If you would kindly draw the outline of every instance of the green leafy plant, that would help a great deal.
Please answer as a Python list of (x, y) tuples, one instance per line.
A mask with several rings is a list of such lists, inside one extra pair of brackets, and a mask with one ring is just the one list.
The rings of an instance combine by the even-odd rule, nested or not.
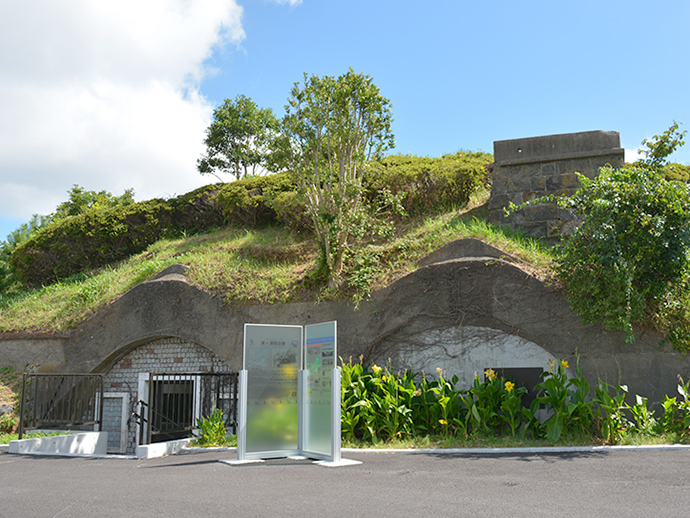
[(663, 410), (663, 417), (658, 421), (657, 428), (657, 432), (665, 434), (675, 434), (681, 436), (686, 435), (690, 433), (690, 382), (686, 383), (678, 376), (680, 382), (677, 386), (678, 393), (682, 397), (682, 401), (678, 399), (678, 396), (670, 397), (666, 394), (662, 402)]
[(657, 421), (652, 412), (648, 409), (647, 405), (648, 399), (639, 395), (636, 395), (636, 401), (634, 405), (629, 407), (635, 423), (637, 432), (643, 436), (650, 436), (654, 434), (654, 431), (657, 425)]
[(672, 125), (664, 132), (660, 135), (656, 135), (649, 139), (643, 139), (642, 144), (646, 149), (639, 150), (645, 158), (639, 160), (636, 164), (652, 169), (659, 170), (664, 168), (667, 164), (667, 157), (684, 144), (684, 139), (687, 131), (679, 131), (680, 123), (674, 121)]
[(590, 386), (586, 379), (582, 375), (581, 368), (578, 362), (574, 378), (569, 378), (567, 372), (569, 365), (565, 360), (552, 360), (549, 371), (543, 374), (544, 380), (534, 388), (539, 394), (531, 404), (531, 412), (536, 415), (542, 404), (548, 416), (544, 423), (547, 437), (551, 442), (557, 442), (564, 430), (585, 434), (589, 434), (594, 418), (589, 398)]
[[(560, 250), (556, 270), (568, 290), (568, 300), (588, 324), (601, 320), (607, 328), (626, 330), (626, 341), (630, 342), (634, 339), (632, 323), (643, 321), (646, 315), (654, 312), (660, 302), (671, 293), (687, 273), (690, 248), (690, 190), (686, 184), (667, 181), (653, 170), (645, 168), (614, 169), (604, 168), (594, 181), (581, 176), (582, 188), (571, 198), (561, 204), (585, 219)], [(673, 345), (682, 351), (689, 345), (678, 336)]]
[(501, 412), (500, 417), (503, 422), (509, 428), (511, 437), (519, 436), (523, 438), (528, 430), (533, 427), (535, 420), (529, 410), (523, 405), (522, 400), (523, 396), (527, 393), (526, 387), (516, 387), (512, 381), (504, 380), (504, 396), (501, 405)]
[(627, 386), (623, 385), (618, 386), (612, 394), (613, 387), (606, 383), (599, 381), (599, 385), (595, 391), (595, 401), (598, 406), (597, 411), (596, 422), (599, 433), (603, 440), (607, 444), (616, 444), (620, 443), (623, 437), (629, 430), (630, 424), (624, 412), (630, 408), (625, 402), (627, 390)]
[(490, 434), (500, 427), (501, 421), (499, 414), (503, 397), (504, 388), (501, 379), (491, 368), (484, 373), (485, 377), (485, 381), (481, 382), (480, 377), (475, 375), (472, 388), (469, 392), (471, 396), (469, 411), (471, 415), (470, 420), (473, 430)]
[(348, 363), (343, 363), (341, 380), (342, 404), (341, 430), (344, 438), (369, 440), (376, 444), (384, 440), (406, 436), (413, 433), (412, 421), (413, 407), (412, 401), (415, 390), (411, 373), (393, 374), (387, 369), (374, 365), (370, 369), (366, 369), (360, 364), (353, 364), (351, 358)]
[(8, 433), (13, 432), (17, 425), (18, 420), (17, 420), (16, 416), (8, 414), (4, 414), (0, 416), (0, 433)]
[(213, 412), (209, 415), (197, 420), (197, 426), (200, 431), (198, 442), (199, 445), (206, 447), (223, 446), (226, 442), (226, 430), (223, 417), (223, 413), (221, 409), (215, 408)]

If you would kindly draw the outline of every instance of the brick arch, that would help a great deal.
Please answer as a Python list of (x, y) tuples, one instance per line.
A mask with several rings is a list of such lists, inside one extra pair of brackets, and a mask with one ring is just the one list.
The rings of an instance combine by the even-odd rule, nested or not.
[[(105, 372), (104, 387), (106, 402), (104, 409), (104, 429), (114, 435), (113, 439), (109, 438), (109, 447), (116, 447), (115, 442), (120, 441), (116, 431), (121, 429), (123, 411), (122, 406), (126, 406), (124, 414), (130, 416), (134, 412), (136, 403), (140, 397), (138, 393), (140, 373), (185, 373), (208, 372), (226, 372), (230, 369), (225, 361), (208, 348), (189, 340), (177, 337), (162, 337), (138, 345), (121, 348), (125, 353), (111, 363), (110, 368)], [(126, 452), (133, 453), (136, 447), (136, 424), (133, 420), (126, 424)], [(108, 394), (118, 394), (117, 398), (112, 397), (108, 398)], [(116, 406), (111, 402), (117, 399)]]

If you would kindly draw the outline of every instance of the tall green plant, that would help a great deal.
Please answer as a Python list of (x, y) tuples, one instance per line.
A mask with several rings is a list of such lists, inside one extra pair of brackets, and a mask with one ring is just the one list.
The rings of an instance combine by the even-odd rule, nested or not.
[(198, 441), (200, 445), (210, 447), (223, 445), (226, 438), (226, 429), (224, 423), (222, 410), (216, 407), (210, 415), (197, 420), (197, 426), (200, 430), (200, 435)]
[(333, 288), (340, 286), (345, 253), (352, 240), (368, 222), (363, 196), (362, 180), (368, 162), (381, 156), (382, 152), (395, 145), (391, 127), (392, 116), (390, 101), (383, 97), (371, 77), (350, 71), (338, 77), (305, 75), (303, 85), (296, 83), (288, 100), (287, 111), (281, 123), (281, 135), (274, 155), (277, 163), (293, 172), (322, 250), (329, 277), (329, 286)]
[(600, 435), (606, 444), (618, 444), (626, 433), (631, 425), (625, 415), (625, 411), (630, 408), (625, 401), (627, 390), (627, 386), (623, 385), (616, 387), (614, 392), (612, 386), (599, 380), (599, 385), (595, 391), (595, 401), (597, 404), (597, 413), (596, 422)]
[(590, 385), (582, 375), (581, 368), (578, 362), (574, 378), (569, 377), (567, 370), (569, 366), (568, 362), (564, 360), (557, 361), (553, 360), (549, 371), (544, 373), (544, 380), (534, 388), (538, 394), (531, 406), (531, 412), (536, 415), (541, 404), (545, 410), (548, 416), (544, 423), (547, 438), (552, 442), (556, 443), (564, 431), (568, 431), (585, 434), (589, 434), (594, 420), (594, 416), (589, 398), (590, 394)]

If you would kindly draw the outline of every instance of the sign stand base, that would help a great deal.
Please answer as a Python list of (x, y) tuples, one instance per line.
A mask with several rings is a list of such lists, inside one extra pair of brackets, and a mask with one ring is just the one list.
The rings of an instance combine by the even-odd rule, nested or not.
[(341, 467), (362, 464), (362, 462), (354, 460), (346, 459), (341, 458), (340, 460), (336, 461), (316, 461), (312, 463), (320, 466), (332, 468), (333, 467)]

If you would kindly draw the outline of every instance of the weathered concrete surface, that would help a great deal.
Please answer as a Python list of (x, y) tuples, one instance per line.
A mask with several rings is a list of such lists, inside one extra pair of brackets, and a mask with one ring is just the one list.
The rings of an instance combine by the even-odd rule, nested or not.
[(60, 371), (65, 362), (64, 348), (69, 339), (67, 334), (61, 335), (13, 334), (0, 334), (0, 366), (10, 366), (21, 371), (26, 370), (31, 371), (39, 369), (48, 372), (53, 369)]
[(600, 378), (611, 383), (626, 383), (632, 394), (638, 393), (657, 403), (667, 394), (675, 395), (678, 374), (690, 380), (690, 361), (659, 345), (659, 337), (638, 329), (635, 344), (624, 344), (624, 333), (603, 330), (599, 325), (583, 326), (559, 290), (536, 279), (500, 251), (481, 243), (469, 241), (453, 243), (429, 257), (421, 268), (373, 295), (357, 309), (351, 303), (335, 303), (229, 306), (190, 284), (180, 270), (167, 272), (134, 288), (66, 337), (37, 340), (0, 339), (0, 365), (12, 365), (21, 369), (32, 364), (41, 370), (68, 372), (108, 372), (115, 363), (135, 348), (163, 337), (176, 337), (207, 347), (226, 362), (231, 370), (241, 369), (244, 323), (307, 324), (337, 319), (339, 332), (339, 355), (344, 358), (364, 356), (364, 362), (385, 364), (390, 357), (393, 367), (435, 370), (434, 363), (447, 370), (452, 365), (465, 378), (479, 366), (508, 367), (543, 367), (551, 357), (566, 359), (574, 367), (577, 356), (592, 386)]
[(572, 231), (577, 223), (569, 213), (558, 208), (555, 203), (545, 203), (529, 206), (506, 217), (503, 210), (512, 203), (517, 206), (529, 201), (551, 195), (557, 196), (572, 195), (581, 186), (576, 172), (593, 179), (603, 166), (623, 167), (624, 163), (624, 149), (620, 147), (620, 135), (615, 131), (590, 131), (585, 132), (544, 136), (500, 141), (494, 141), (494, 164), (492, 170), (492, 191), (489, 203), (489, 217), (494, 222), (521, 229), (536, 237), (557, 238)]

